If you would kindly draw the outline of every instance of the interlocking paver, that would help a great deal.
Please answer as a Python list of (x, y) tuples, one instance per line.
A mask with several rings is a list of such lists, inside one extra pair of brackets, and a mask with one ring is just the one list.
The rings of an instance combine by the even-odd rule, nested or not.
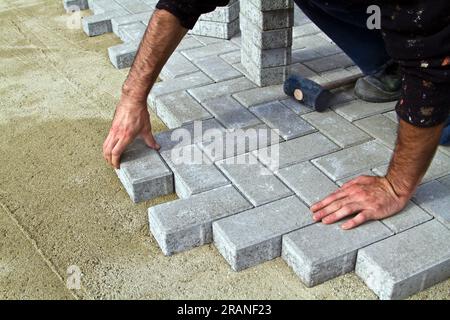
[(176, 128), (197, 120), (203, 120), (211, 118), (213, 116), (208, 112), (193, 98), (185, 91), (180, 91), (174, 93), (158, 97), (154, 101), (157, 114), (160, 118), (167, 126), (169, 128)]
[(355, 121), (354, 124), (372, 136), (391, 149), (394, 149), (395, 147), (397, 136), (398, 124), (381, 114), (373, 116), (361, 120)]
[(136, 14), (131, 14), (117, 17), (113, 17), (111, 20), (112, 30), (116, 35), (119, 35), (119, 27), (130, 24), (138, 22), (142, 22), (145, 26), (147, 21), (149, 21), (153, 11), (148, 11)]
[(339, 276), (354, 270), (358, 250), (366, 246), (391, 236), (392, 232), (385, 226), (381, 222), (373, 221), (351, 230), (343, 230), (340, 226), (340, 224), (326, 225), (319, 223), (304, 228), (284, 236), (283, 235), (282, 254), (283, 258), (294, 271), (308, 287), (312, 287)]
[(204, 107), (219, 121), (228, 129), (236, 129), (252, 127), (262, 122), (246, 108), (233, 98), (229, 96), (224, 96), (203, 102)]
[(108, 48), (108, 55), (111, 62), (116, 68), (121, 69), (131, 67), (136, 55), (137, 51), (139, 47), (139, 42), (128, 42)]
[(242, 76), (242, 74), (233, 67), (218, 56), (209, 56), (207, 57), (195, 60), (195, 63), (199, 68), (211, 78), (217, 82), (228, 80)]
[(335, 181), (343, 179), (352, 175), (355, 175), (364, 171), (389, 162), (392, 152), (386, 147), (375, 141), (369, 141), (369, 142), (342, 150), (332, 154), (326, 155), (320, 158), (313, 160), (313, 163)]
[(197, 59), (207, 57), (205, 56), (217, 55), (234, 51), (240, 49), (236, 45), (231, 42), (225, 42), (221, 41), (216, 43), (210, 44), (203, 47), (196, 48), (188, 50), (182, 51), (185, 56), (192, 61)]
[(360, 250), (357, 257), (356, 273), (366, 284), (372, 290), (382, 299), (402, 299), (414, 294), (450, 277), (450, 231), (437, 221), (433, 220)]
[(63, 2), (64, 8), (67, 10), (65, 11), (70, 11), (70, 10), (75, 8), (81, 10), (85, 10), (89, 8), (87, 0), (64, 0)]
[(244, 195), (254, 206), (260, 206), (273, 201), (292, 195), (292, 193), (272, 172), (257, 161), (256, 157), (250, 154), (243, 154), (235, 157), (216, 162), (216, 164), (222, 171)]
[(199, 71), (198, 67), (197, 67), (179, 52), (174, 52), (165, 65), (161, 71), (160, 77), (164, 80), (171, 79), (190, 74)]
[(233, 95), (233, 97), (245, 106), (249, 107), (281, 99), (286, 99), (287, 97), (283, 90), (283, 85), (276, 85), (268, 87), (260, 88), (256, 88), (240, 92)]
[(285, 28), (292, 27), (294, 18), (293, 10), (291, 9), (272, 10), (264, 12), (261, 11), (256, 7), (249, 1), (241, 1), (241, 15), (243, 15), (250, 20), (250, 22), (254, 24), (264, 31), (267, 30), (281, 29)]
[(432, 217), (419, 207), (413, 203), (409, 202), (406, 208), (402, 211), (391, 217), (381, 220), (389, 229), (396, 233), (399, 233), (414, 227), (418, 225), (428, 221), (432, 219)]
[(308, 135), (287, 141), (279, 144), (279, 150), (278, 154), (272, 154), (266, 147), (253, 153), (258, 156), (259, 160), (268, 167), (274, 169), (282, 168), (319, 157), (338, 150), (340, 148), (320, 133), (313, 133)]
[(90, 37), (97, 36), (107, 33), (112, 32), (112, 28), (111, 19), (115, 17), (126, 16), (128, 13), (125, 9), (121, 9), (119, 10), (109, 11), (101, 14), (90, 16), (84, 17), (82, 20), (82, 24), (84, 32)]
[(292, 98), (287, 98), (289, 99), (280, 100), (281, 103), (290, 109), (295, 113), (298, 115), (301, 115), (309, 113), (314, 111), (313, 109), (296, 100)]
[(348, 103), (343, 104), (333, 107), (336, 112), (348, 120), (353, 122), (353, 121), (368, 117), (374, 115), (387, 112), (392, 110), (395, 108), (396, 102), (378, 103), (373, 103), (367, 102), (360, 100), (355, 100)]
[(121, 40), (125, 42), (135, 41), (140, 42), (145, 32), (146, 28), (146, 26), (141, 22), (136, 22), (128, 24), (119, 26), (118, 29), (118, 35)]
[(175, 182), (175, 191), (180, 198), (187, 198), (193, 195), (218, 188), (230, 184), (230, 183), (214, 164), (206, 157), (196, 145), (190, 145), (178, 149), (162, 152), (161, 155), (174, 174)]
[(156, 151), (149, 148), (143, 144), (137, 144), (130, 150), (125, 151), (121, 159), (121, 167), (116, 172), (123, 185), (130, 197), (135, 203), (152, 199), (156, 197), (173, 193), (174, 189), (173, 180), (173, 175), (160, 156)]
[(311, 216), (307, 207), (296, 196), (292, 196), (221, 220), (215, 222), (213, 226), (214, 244), (227, 261), (235, 271), (239, 271), (273, 259), (281, 256), (281, 251), (282, 235), (309, 225), (313, 223)]
[(367, 141), (373, 139), (370, 136), (357, 127), (331, 110), (323, 113), (313, 112), (301, 116), (319, 130), (331, 140), (343, 148), (350, 147)]
[(413, 196), (413, 201), (437, 219), (448, 228), (450, 228), (450, 188), (446, 185), (438, 181), (432, 181), (419, 187), (414, 197)]
[(212, 223), (217, 220), (250, 209), (252, 206), (233, 186), (226, 186), (220, 188), (198, 194), (186, 199), (181, 199), (168, 203), (161, 204), (150, 208), (148, 212), (150, 229), (157, 242), (165, 255), (170, 255), (180, 252), (212, 242)]
[(256, 106), (250, 108), (251, 112), (252, 112), (270, 127), (279, 131), (280, 136), (287, 140), (299, 137), (316, 131), (316, 129), (310, 125), (288, 108), (279, 102), (278, 101)]
[(155, 101), (157, 97), (168, 94), (192, 88), (199, 86), (206, 85), (213, 81), (202, 72), (195, 72), (195, 73), (168, 80), (161, 82), (155, 84), (152, 89), (149, 96), (148, 101), (151, 107), (153, 107), (156, 105)]
[(276, 172), (277, 176), (291, 189), (308, 205), (310, 206), (319, 201), (338, 189), (337, 185), (318, 169), (309, 162), (304, 162), (281, 169)]
[(215, 119), (209, 119), (202, 121), (197, 121), (193, 122), (179, 128), (171, 130), (158, 133), (154, 135), (156, 140), (161, 147), (160, 152), (166, 151), (200, 142), (204, 139), (208, 137), (207, 134), (213, 132), (224, 132), (225, 128)]
[(450, 188), (450, 175), (445, 177), (444, 177), (438, 180), (442, 183)]
[(255, 87), (255, 85), (245, 77), (240, 77), (242, 78), (238, 78), (216, 83), (211, 84), (196, 88), (189, 89), (189, 93), (200, 102), (204, 102), (204, 101), (218, 97), (232, 94), (238, 92), (250, 89)]
[(198, 144), (208, 157), (214, 162), (246, 153), (263, 148), (269, 150), (263, 153), (271, 155), (274, 153), (277, 154), (278, 143), (281, 139), (278, 134), (265, 125), (257, 125), (257, 126), (250, 128), (228, 131), (223, 134), (214, 134), (210, 136), (206, 136), (202, 142)]

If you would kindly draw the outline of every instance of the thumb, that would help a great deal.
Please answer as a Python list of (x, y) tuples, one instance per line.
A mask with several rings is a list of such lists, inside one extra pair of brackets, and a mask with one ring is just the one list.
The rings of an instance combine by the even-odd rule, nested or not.
[(158, 150), (161, 148), (159, 144), (156, 141), (152, 133), (151, 132), (146, 130), (141, 135), (141, 136), (148, 147), (152, 148), (150, 149)]

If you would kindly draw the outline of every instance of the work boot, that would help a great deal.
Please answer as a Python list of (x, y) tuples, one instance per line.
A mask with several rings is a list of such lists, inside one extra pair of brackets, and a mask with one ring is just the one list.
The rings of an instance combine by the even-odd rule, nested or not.
[(356, 83), (355, 88), (355, 95), (359, 98), (365, 101), (377, 103), (396, 101), (401, 97), (401, 76), (398, 64), (391, 63), (380, 71), (372, 75), (369, 75), (359, 79)]

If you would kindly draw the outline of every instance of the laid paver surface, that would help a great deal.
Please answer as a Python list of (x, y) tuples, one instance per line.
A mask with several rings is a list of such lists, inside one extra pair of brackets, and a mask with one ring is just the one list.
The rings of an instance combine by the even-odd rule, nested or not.
[[(119, 174), (134, 201), (149, 200), (161, 192), (168, 194), (175, 190), (182, 199), (152, 207), (149, 211), (149, 228), (164, 253), (169, 255), (213, 242), (235, 270), (241, 270), (275, 258), (281, 255), (308, 286), (313, 286), (356, 269), (374, 292), (382, 298), (406, 297), (447, 278), (445, 271), (450, 262), (448, 239), (448, 224), (450, 157), (442, 147), (423, 184), (410, 204), (401, 214), (383, 221), (369, 223), (358, 229), (346, 232), (335, 225), (312, 224), (307, 207), (338, 188), (342, 182), (360, 174), (384, 174), (395, 144), (397, 124), (393, 110), (395, 103), (372, 104), (356, 99), (351, 93), (340, 97), (329, 111), (319, 114), (284, 95), (281, 82), (260, 88), (261, 83), (250, 74), (257, 69), (271, 77), (291, 63), (305, 76), (321, 83), (337, 82), (359, 75), (350, 59), (303, 16), (291, 29), (291, 11), (271, 8), (251, 14), (261, 1), (245, 2), (241, 11), (242, 25), (261, 29), (261, 38), (250, 39), (248, 31), (227, 41), (190, 34), (182, 42), (160, 75), (163, 81), (156, 84), (149, 97), (149, 105), (172, 131), (160, 134), (157, 139), (162, 145), (161, 156), (155, 152), (145, 153), (145, 146), (131, 146), (125, 155), (130, 157), (123, 169), (126, 174)], [(150, 10), (144, 15), (142, 3), (151, 4), (157, 1), (136, 1), (136, 6), (123, 6), (123, 0), (100, 2), (92, 8), (95, 14), (84, 21), (85, 32), (92, 36), (114, 31), (122, 40), (131, 42), (142, 36), (142, 26), (147, 24)], [(203, 165), (178, 165), (173, 162), (174, 154), (181, 149), (194, 150), (207, 160)], [(394, 249), (408, 234), (419, 248), (408, 255), (396, 257)], [(401, 279), (388, 279), (394, 284), (391, 292), (380, 290), (378, 286), (393, 265), (399, 269)], [(427, 246), (440, 248), (427, 265), (420, 259), (409, 262)], [(130, 61), (130, 51), (112, 50), (123, 55), (109, 55), (115, 66), (126, 67), (125, 62)], [(292, 40), (269, 45), (275, 29), (286, 35), (294, 34)], [(391, 252), (386, 266), (379, 256), (379, 247)], [(261, 137), (263, 130), (276, 133), (276, 141)], [(231, 143), (232, 151), (225, 145), (229, 132), (234, 132), (235, 142)], [(429, 238), (416, 235), (436, 230), (443, 235)], [(257, 136), (249, 136), (238, 129), (257, 129)], [(215, 130), (195, 129), (198, 120)], [(428, 278), (422, 286), (415, 285), (421, 276)], [(398, 283), (411, 285), (405, 290), (397, 288)], [(206, 32), (208, 24), (201, 23), (201, 32)], [(155, 166), (141, 163), (148, 158)], [(184, 142), (186, 135), (194, 138)], [(402, 274), (402, 262), (406, 266)]]

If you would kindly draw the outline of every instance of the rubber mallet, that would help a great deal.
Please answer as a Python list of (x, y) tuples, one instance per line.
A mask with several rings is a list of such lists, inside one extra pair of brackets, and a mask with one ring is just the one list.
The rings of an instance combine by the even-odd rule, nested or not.
[(284, 92), (289, 96), (293, 97), (293, 98), (309, 107), (314, 108), (315, 111), (322, 112), (332, 105), (331, 103), (334, 96), (332, 92), (311, 80), (298, 75), (292, 75), (284, 82)]

